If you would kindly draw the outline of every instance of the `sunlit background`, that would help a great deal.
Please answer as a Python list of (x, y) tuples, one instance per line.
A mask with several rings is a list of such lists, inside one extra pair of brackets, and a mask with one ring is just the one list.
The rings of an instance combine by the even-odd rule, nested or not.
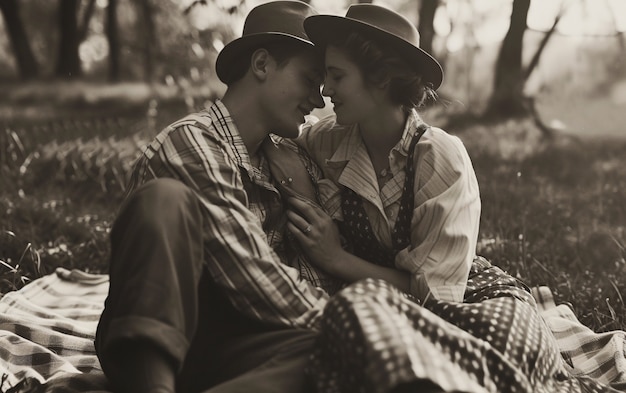
[[(110, 40), (107, 34), (107, 8), (110, 0), (68, 0), (77, 5), (80, 75), (58, 76), (60, 35), (59, 30), (58, 1), (19, 0), (19, 12), (30, 48), (35, 57), (37, 75), (25, 81), (21, 76), (7, 28), (6, 17), (0, 21), (0, 84), (4, 85), (5, 94), (0, 99), (0, 119), (23, 117), (15, 103), (50, 99), (57, 102), (80, 99), (95, 103), (104, 96), (110, 99), (118, 94), (119, 86), (126, 97), (138, 102), (147, 102), (153, 97), (172, 99), (182, 93), (189, 109), (198, 103), (192, 97), (219, 96), (225, 88), (216, 78), (213, 71), (215, 56), (224, 45), (241, 34), (244, 17), (251, 8), (265, 0), (191, 0), (143, 1), (116, 0), (118, 60), (116, 75), (111, 76), (111, 59)], [(626, 122), (626, 47), (624, 36), (626, 29), (626, 0), (533, 0), (530, 4), (524, 41), (524, 61), (528, 62), (542, 39), (561, 16), (537, 66), (525, 82), (524, 91), (536, 100), (540, 112), (553, 127), (575, 133), (618, 134)], [(433, 55), (441, 61), (447, 74), (441, 90), (442, 102), (451, 111), (481, 112), (491, 93), (495, 60), (510, 23), (512, 0), (440, 0), (434, 19)], [(374, 4), (382, 5), (400, 12), (419, 26), (419, 0), (374, 0)], [(345, 0), (310, 0), (311, 5), (323, 13), (343, 15), (351, 1)], [(66, 84), (58, 87), (55, 83), (69, 81), (82, 84), (79, 92)]]

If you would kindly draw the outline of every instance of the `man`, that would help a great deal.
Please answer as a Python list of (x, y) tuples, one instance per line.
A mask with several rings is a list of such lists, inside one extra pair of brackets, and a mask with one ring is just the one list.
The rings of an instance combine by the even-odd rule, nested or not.
[(287, 392), (305, 391), (308, 387), (303, 371), (314, 337), (315, 326), (327, 299), (327, 294), (299, 279), (297, 270), (282, 263), (275, 250), (281, 250), (284, 207), (262, 152), (270, 132), (289, 138), (297, 136), (299, 126), (313, 109), (324, 105), (319, 89), (323, 76), (323, 66), (303, 28), (304, 18), (316, 13), (308, 4), (296, 1), (277, 1), (257, 6), (247, 16), (242, 37), (228, 44), (219, 55), (216, 64), (217, 76), (229, 86), (224, 97), (205, 110), (188, 116), (163, 130), (148, 147), (135, 166), (127, 200), (122, 207), (111, 232), (110, 291), (98, 327), (96, 347), (104, 371), (116, 392)]

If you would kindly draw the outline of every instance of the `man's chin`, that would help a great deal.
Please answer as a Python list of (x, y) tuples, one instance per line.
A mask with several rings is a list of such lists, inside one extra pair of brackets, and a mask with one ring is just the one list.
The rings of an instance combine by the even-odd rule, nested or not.
[(284, 138), (291, 138), (289, 139), (297, 138), (300, 134), (300, 124), (287, 128), (281, 128), (283, 129), (273, 131), (274, 134)]
[(341, 125), (348, 125), (342, 117), (338, 116), (336, 116), (335, 119), (336, 124)]

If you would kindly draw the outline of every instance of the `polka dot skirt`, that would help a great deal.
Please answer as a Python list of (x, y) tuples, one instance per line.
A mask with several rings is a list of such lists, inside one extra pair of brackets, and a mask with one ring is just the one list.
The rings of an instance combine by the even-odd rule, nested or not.
[(407, 384), (417, 392), (422, 392), (421, 387), (436, 385), (441, 392), (612, 392), (616, 391), (586, 377), (576, 377), (570, 374), (551, 333), (540, 317), (531, 296), (520, 282), (484, 260), (478, 260), (474, 265), (464, 304), (432, 300), (420, 305), (383, 280), (368, 279), (352, 285), (332, 297), (324, 312), (321, 330), (308, 372), (314, 381), (318, 392), (389, 392), (401, 384), (406, 389)]
[[(402, 392), (531, 392), (535, 393), (606, 392), (616, 391), (589, 378), (573, 376), (559, 351), (556, 341), (538, 313), (535, 302), (527, 286), (479, 256), (474, 261), (470, 272), (463, 303), (446, 302), (432, 299), (423, 304), (382, 280), (367, 279), (341, 290), (329, 300), (321, 320), (321, 330), (308, 372), (314, 381), (318, 392), (328, 393), (391, 392), (402, 385)], [(413, 196), (412, 169), (408, 164), (400, 211), (393, 231), (394, 249), (387, 249), (376, 240), (359, 196), (347, 189), (343, 194), (344, 223), (340, 230), (353, 246), (356, 255), (381, 265), (392, 266), (396, 252), (408, 245)], [(413, 162), (414, 146), (425, 129), (421, 129), (414, 137), (407, 162)]]

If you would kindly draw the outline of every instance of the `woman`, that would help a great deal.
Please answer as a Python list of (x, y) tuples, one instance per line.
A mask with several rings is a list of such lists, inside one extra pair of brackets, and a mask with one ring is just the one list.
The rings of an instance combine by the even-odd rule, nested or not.
[[(298, 140), (325, 174), (313, 196), (292, 182), (299, 170), (297, 165), (276, 169), (291, 197), (288, 227), (311, 261), (328, 274), (353, 284), (335, 295), (325, 309), (321, 334), (310, 370), (322, 392), (386, 391), (560, 392), (613, 390), (585, 377), (573, 378), (559, 352), (556, 342), (537, 312), (536, 305), (526, 286), (475, 254), (480, 212), (479, 190), (470, 159), (459, 139), (424, 123), (414, 109), (436, 93), (444, 75), (437, 61), (419, 48), (419, 33), (409, 21), (393, 11), (374, 5), (351, 5), (345, 17), (322, 15), (308, 17), (304, 27), (311, 40), (325, 51), (326, 75), (323, 94), (331, 98), (335, 113), (304, 132)], [(324, 211), (306, 201), (318, 197)], [(342, 247), (340, 232), (349, 247)]]
[[(329, 16), (307, 20), (308, 31), (326, 50), (326, 76), (323, 94), (331, 98), (336, 115), (323, 120), (301, 138), (305, 148), (324, 171), (324, 177), (339, 186), (325, 191), (323, 203), (332, 217), (343, 223), (342, 233), (356, 231), (351, 237), (364, 232), (356, 226), (368, 224), (371, 230), (355, 248), (354, 253), (362, 258), (375, 255), (375, 264), (364, 264), (343, 254), (341, 264), (336, 263), (336, 253), (327, 253), (331, 232), (312, 226), (314, 232), (298, 239), (305, 243), (326, 245), (323, 251), (309, 248), (318, 264), (326, 270), (351, 282), (368, 277), (385, 278), (402, 290), (422, 299), (431, 295), (441, 300), (462, 301), (466, 282), (475, 251), (480, 213), (480, 201), (477, 181), (468, 155), (460, 140), (439, 129), (428, 127), (413, 109), (435, 94), (434, 90), (441, 84), (443, 73), (436, 60), (410, 43), (375, 27), (351, 19)], [(388, 29), (398, 28), (394, 18), (396, 14), (378, 6), (352, 6), (349, 14), (367, 13), (375, 18), (375, 22), (389, 24)], [(350, 34), (350, 28), (366, 33), (382, 41), (379, 49), (367, 40), (368, 35)], [(307, 227), (296, 215), (292, 215), (294, 229)], [(365, 224), (350, 217), (369, 217)], [(315, 242), (317, 235), (325, 235), (327, 241)], [(404, 57), (395, 55), (385, 48), (393, 48)], [(372, 248), (376, 243), (371, 239), (378, 239), (381, 247)], [(346, 210), (347, 202), (358, 209)], [(407, 249), (408, 236), (412, 247)], [(394, 250), (390, 256), (384, 250)], [(333, 37), (339, 38), (327, 43)]]

